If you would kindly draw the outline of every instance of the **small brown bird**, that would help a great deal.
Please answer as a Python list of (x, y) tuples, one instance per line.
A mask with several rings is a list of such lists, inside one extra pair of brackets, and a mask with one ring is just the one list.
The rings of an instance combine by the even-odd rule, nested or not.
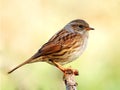
[(77, 20), (74, 20), (69, 23), (61, 30), (57, 33), (46, 43), (39, 49), (37, 53), (32, 56), (32, 57), (27, 60), (10, 71), (7, 73), (9, 74), (13, 72), (13, 71), (26, 64), (37, 62), (46, 62), (55, 66), (64, 72), (64, 68), (61, 66), (68, 63), (78, 58), (83, 52), (86, 47), (88, 38), (88, 31), (90, 30), (94, 30), (94, 28), (89, 27), (89, 24), (83, 20), (79, 19), (75, 19)]

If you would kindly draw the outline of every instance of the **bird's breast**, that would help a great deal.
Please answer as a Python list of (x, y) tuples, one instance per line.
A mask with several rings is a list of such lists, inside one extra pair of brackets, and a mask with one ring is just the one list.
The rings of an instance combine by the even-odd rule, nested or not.
[(70, 58), (69, 56), (70, 61), (73, 60), (77, 59), (83, 52), (85, 49), (85, 45), (83, 45), (85, 44), (81, 45), (78, 47), (74, 49), (73, 48), (73, 52), (70, 54)]
[(84, 37), (81, 41), (75, 43), (77, 44), (74, 45), (70, 48), (69, 53), (66, 53), (66, 58), (68, 56), (69, 57), (67, 61), (67, 62), (64, 63), (68, 63), (72, 61), (77, 59), (84, 51), (86, 47), (87, 43), (88, 37)]

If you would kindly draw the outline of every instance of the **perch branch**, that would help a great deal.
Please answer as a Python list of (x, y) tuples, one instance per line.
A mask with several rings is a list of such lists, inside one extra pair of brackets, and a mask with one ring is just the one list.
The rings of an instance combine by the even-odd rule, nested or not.
[(78, 71), (76, 70), (70, 69), (66, 69), (64, 73), (63, 79), (66, 87), (66, 90), (77, 90), (76, 85), (77, 87), (77, 84), (75, 80), (75, 76), (79, 75), (78, 74)]

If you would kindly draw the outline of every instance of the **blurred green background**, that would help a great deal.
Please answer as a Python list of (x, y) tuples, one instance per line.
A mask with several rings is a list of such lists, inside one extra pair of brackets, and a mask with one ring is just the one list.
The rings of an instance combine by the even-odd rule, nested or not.
[(0, 43), (0, 90), (65, 90), (64, 84), (62, 80), (62, 74), (57, 68), (50, 65), (46, 63), (37, 63), (26, 65), (20, 68), (11, 74), (9, 75), (6, 74), (8, 71), (24, 61), (30, 57), (54, 34), (59, 30), (63, 28), (69, 21), (76, 19), (83, 19), (89, 23), (91, 27), (96, 29), (93, 31), (89, 32), (89, 40), (87, 48), (80, 58), (73, 62), (64, 66), (66, 67), (70, 66), (79, 70), (80, 75), (75, 79), (78, 83), (78, 90), (120, 90), (120, 32), (120, 0), (1, 0), (1, 16)]

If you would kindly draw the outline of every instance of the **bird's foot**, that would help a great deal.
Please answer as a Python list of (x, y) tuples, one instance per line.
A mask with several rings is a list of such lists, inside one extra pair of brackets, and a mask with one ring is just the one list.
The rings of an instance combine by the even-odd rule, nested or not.
[(56, 67), (61, 70), (64, 74), (64, 75), (69, 74), (74, 74), (75, 76), (79, 75), (78, 70), (74, 69), (71, 69), (71, 67), (67, 68), (62, 67), (61, 65), (55, 62), (53, 62)]

